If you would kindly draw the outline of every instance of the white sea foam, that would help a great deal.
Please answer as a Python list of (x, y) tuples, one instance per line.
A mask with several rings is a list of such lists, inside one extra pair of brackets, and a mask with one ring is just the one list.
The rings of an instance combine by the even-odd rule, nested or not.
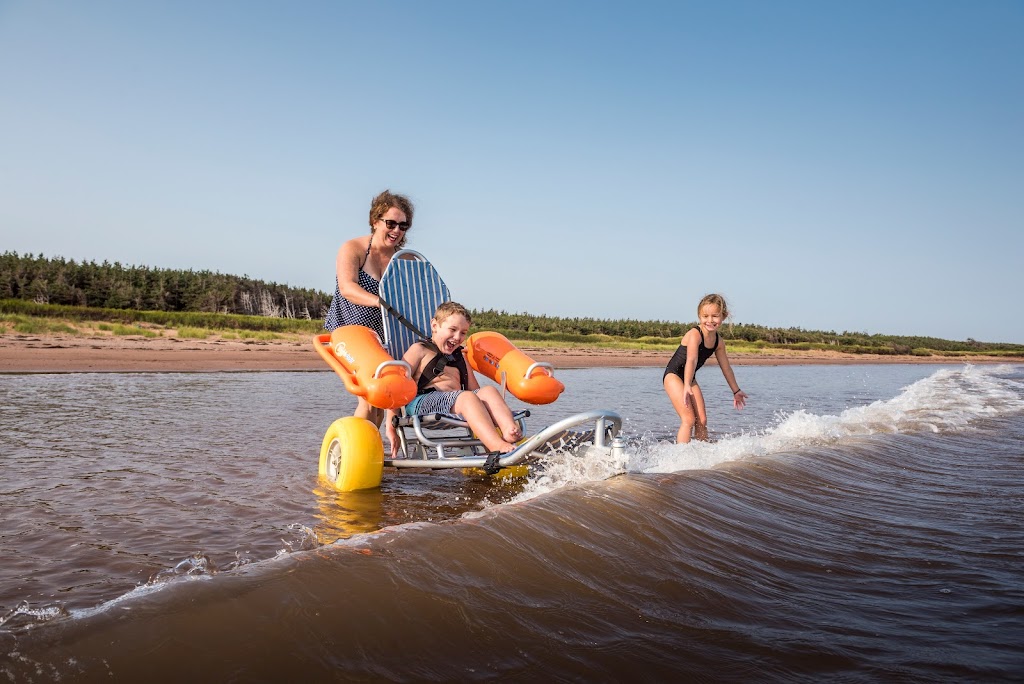
[(616, 456), (608, 451), (582, 447), (579, 452), (556, 453), (545, 457), (543, 467), (538, 469), (531, 475), (525, 488), (514, 500), (521, 501), (569, 485), (604, 480), (627, 471), (629, 454), (625, 454), (625, 458)]
[(816, 444), (835, 444), (854, 437), (883, 433), (941, 432), (969, 429), (972, 423), (981, 419), (1024, 411), (1021, 382), (1005, 377), (1014, 370), (1011, 366), (977, 367), (968, 365), (957, 369), (942, 369), (906, 387), (895, 397), (849, 408), (836, 415), (816, 415), (805, 410), (777, 414), (775, 423), (761, 431), (727, 436), (713, 443), (695, 442), (680, 445), (655, 439), (651, 433), (633, 437), (625, 463), (610, 456), (599, 458), (592, 454), (584, 458), (575, 458), (569, 455), (552, 460), (531, 480), (516, 500), (523, 500), (570, 485), (605, 479), (624, 472), (645, 473), (664, 473), (711, 468), (727, 462), (776, 453)]
[(815, 415), (804, 410), (779, 415), (778, 423), (760, 433), (729, 436), (716, 443), (692, 443), (682, 445), (659, 443), (637, 449), (631, 456), (628, 469), (633, 472), (664, 473), (711, 467), (725, 462), (780, 452), (815, 444), (834, 444), (851, 437), (882, 433), (944, 432), (968, 429), (972, 423), (980, 419), (1024, 411), (1020, 383), (1003, 377), (1011, 368), (1005, 366), (982, 368), (967, 366), (957, 369), (943, 369), (906, 387), (895, 397), (844, 410), (838, 415)]

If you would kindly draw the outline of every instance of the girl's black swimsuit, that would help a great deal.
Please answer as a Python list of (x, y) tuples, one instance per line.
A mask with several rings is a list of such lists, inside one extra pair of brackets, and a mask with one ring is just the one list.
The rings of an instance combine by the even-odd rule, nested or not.
[[(681, 343), (670, 359), (662, 378), (671, 373), (676, 375), (685, 382), (685, 368), (687, 356), (687, 347)], [(716, 341), (714, 346), (710, 349), (705, 346), (703, 333), (699, 328), (691, 328), (691, 330), (697, 330), (700, 335), (701, 339), (698, 351), (697, 362), (695, 372), (701, 368), (705, 363), (716, 351), (719, 343), (719, 337), (716, 332)]]

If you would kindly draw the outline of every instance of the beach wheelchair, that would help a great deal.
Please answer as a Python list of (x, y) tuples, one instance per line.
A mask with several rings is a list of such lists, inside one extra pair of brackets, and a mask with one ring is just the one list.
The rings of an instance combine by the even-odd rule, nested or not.
[[(393, 420), (399, 436), (399, 458), (385, 458), (380, 431), (371, 421), (351, 416), (334, 421), (325, 434), (320, 450), (319, 474), (343, 492), (380, 486), (384, 467), (431, 469), (461, 468), (465, 472), (501, 477), (526, 475), (529, 464), (556, 450), (584, 453), (591, 449), (620, 454), (625, 447), (619, 435), (622, 419), (613, 411), (595, 410), (570, 416), (520, 441), (514, 450), (506, 454), (491, 454), (458, 414), (406, 415), (403, 409)], [(413, 343), (430, 338), (430, 322), (439, 304), (451, 300), (449, 290), (431, 263), (417, 251), (401, 250), (392, 259), (381, 278), (379, 292), (385, 338), (383, 343), (371, 329), (361, 326), (345, 326), (313, 338), (315, 350), (341, 378), (347, 390), (381, 409), (402, 409), (417, 393), (411, 369), (401, 358)], [(502, 393), (509, 392), (526, 403), (537, 405), (553, 403), (564, 389), (551, 364), (535, 362), (497, 332), (481, 331), (467, 337), (464, 354), (469, 367), (500, 385)], [(527, 435), (525, 421), (530, 415), (529, 410), (512, 411), (522, 434)]]

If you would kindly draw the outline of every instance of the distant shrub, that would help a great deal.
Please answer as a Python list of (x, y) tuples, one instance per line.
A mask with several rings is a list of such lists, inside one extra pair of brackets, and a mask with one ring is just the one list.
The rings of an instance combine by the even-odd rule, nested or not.
[(238, 337), (244, 340), (269, 340), (280, 339), (280, 335), (276, 333), (268, 331), (255, 331), (243, 330), (238, 333)]
[(39, 319), (20, 317), (15, 321), (14, 330), (22, 334), (80, 334), (79, 330), (61, 321), (56, 321), (45, 319)]
[(160, 337), (160, 333), (137, 326), (129, 326), (121, 324), (116, 324), (112, 326), (107, 326), (115, 335), (122, 336), (141, 336), (149, 338)]
[(178, 329), (177, 333), (177, 337), (185, 339), (206, 339), (212, 335), (212, 331), (205, 329), (185, 326)]

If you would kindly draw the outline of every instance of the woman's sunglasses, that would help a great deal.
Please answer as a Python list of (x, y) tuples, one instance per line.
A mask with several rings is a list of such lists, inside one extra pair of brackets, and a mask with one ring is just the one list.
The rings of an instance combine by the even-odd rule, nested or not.
[(385, 223), (387, 230), (392, 230), (397, 227), (400, 231), (404, 232), (408, 230), (412, 225), (408, 222), (398, 222), (393, 220), (387, 219), (380, 219)]

